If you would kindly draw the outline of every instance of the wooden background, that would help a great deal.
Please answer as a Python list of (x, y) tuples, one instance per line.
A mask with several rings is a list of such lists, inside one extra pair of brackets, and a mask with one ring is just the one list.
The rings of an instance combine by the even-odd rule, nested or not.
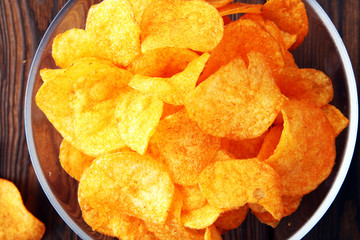
[[(26, 144), (23, 117), (23, 109), (25, 90), (29, 69), (38, 44), (51, 21), (64, 4), (66, 0), (0, 0), (0, 125), (0, 178), (11, 180), (19, 189), (27, 208), (46, 225), (46, 231), (44, 239), (79, 239), (57, 214), (43, 192), (38, 182), (31, 164)], [(320, 222), (306, 235), (305, 239), (343, 239), (347, 240), (360, 239), (360, 171), (359, 150), (356, 150), (348, 175), (336, 199)], [(319, 0), (318, 2), (324, 9), (330, 17), (341, 35), (349, 53), (357, 80), (360, 76), (360, 50), (359, 46), (360, 34), (360, 0)]]

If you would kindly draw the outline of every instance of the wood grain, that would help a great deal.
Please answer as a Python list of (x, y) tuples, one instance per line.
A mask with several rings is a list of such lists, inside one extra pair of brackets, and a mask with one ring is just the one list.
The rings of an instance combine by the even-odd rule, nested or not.
[[(65, 0), (0, 0), (0, 125), (0, 178), (11, 180), (19, 189), (27, 208), (46, 225), (46, 231), (44, 239), (79, 239), (76, 235), (61, 219), (51, 205), (42, 190), (36, 178), (29, 156), (25, 138), (23, 108), (25, 91), (28, 73), (37, 47), (43, 35), (51, 21), (66, 2)], [(355, 156), (344, 184), (334, 202), (319, 223), (306, 235), (305, 239), (360, 239), (360, 173), (359, 150), (355, 151)], [(360, 76), (360, 2), (356, 0), (341, 1), (337, 0), (317, 0), (332, 20), (339, 32), (348, 50), (357, 80)], [(243, 232), (231, 233), (227, 239), (271, 239), (271, 233), (264, 231), (257, 231), (257, 229), (248, 229)]]

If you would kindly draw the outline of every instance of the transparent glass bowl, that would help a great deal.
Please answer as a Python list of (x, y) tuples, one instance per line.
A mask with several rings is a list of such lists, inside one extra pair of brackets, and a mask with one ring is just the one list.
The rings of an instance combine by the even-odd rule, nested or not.
[[(329, 178), (310, 194), (304, 197), (298, 210), (290, 216), (282, 220), (275, 230), (261, 224), (251, 215), (240, 228), (225, 235), (225, 239), (253, 239), (255, 231), (264, 231), (276, 239), (301, 239), (316, 224), (330, 206), (338, 192), (346, 176), (352, 157), (357, 136), (358, 116), (358, 100), (354, 73), (345, 47), (336, 29), (326, 14), (316, 2), (311, 0), (305, 1), (309, 20), (309, 33), (304, 42), (294, 53), (297, 64), (301, 67), (312, 67), (323, 71), (332, 79), (334, 87), (334, 98), (332, 103), (340, 109), (350, 120), (350, 124), (336, 140), (337, 157), (335, 166)], [(54, 129), (45, 116), (35, 104), (35, 95), (42, 83), (38, 70), (44, 68), (56, 68), (51, 55), (51, 44), (57, 34), (75, 27), (84, 29), (88, 8), (100, 0), (73, 0), (68, 2), (55, 18), (49, 27), (42, 40), (35, 55), (30, 71), (27, 86), (25, 100), (25, 126), (27, 143), (34, 170), (43, 189), (54, 208), (71, 229), (84, 239), (112, 239), (91, 230), (89, 226), (83, 221), (77, 199), (77, 189), (78, 183), (64, 172), (58, 160), (59, 148), (62, 139), (58, 132)], [(249, 227), (249, 223), (255, 225)]]

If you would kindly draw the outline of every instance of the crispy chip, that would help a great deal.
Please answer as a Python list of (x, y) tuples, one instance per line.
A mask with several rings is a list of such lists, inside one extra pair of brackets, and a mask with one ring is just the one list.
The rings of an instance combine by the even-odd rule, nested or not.
[(283, 214), (283, 210), (281, 198), (282, 192), (282, 188), (279, 175), (268, 165), (255, 159), (248, 159), (244, 160), (239, 160), (217, 161), (212, 163), (205, 168), (201, 174), (199, 180), (199, 185), (202, 192), (209, 203), (215, 207), (229, 210), (238, 208), (243, 206), (247, 203), (256, 203), (262, 206), (273, 215), (276, 219), (280, 219)]
[(197, 81), (209, 57), (209, 53), (205, 53), (202, 55), (192, 60), (188, 65), (185, 70), (169, 78), (151, 77), (145, 76), (138, 74), (134, 75), (129, 84), (131, 87), (141, 92), (151, 94), (157, 97), (161, 100), (167, 103), (174, 105), (183, 105), (187, 96), (190, 91), (194, 89)]
[(334, 130), (335, 134), (335, 136), (337, 136), (346, 128), (349, 123), (349, 121), (341, 112), (341, 111), (334, 106), (329, 104), (326, 104), (321, 108), (325, 114), (332, 126)]
[(188, 49), (184, 48), (172, 48), (168, 47), (166, 48), (161, 48), (152, 50), (140, 55), (129, 65), (128, 70), (134, 74), (140, 74), (145, 76), (154, 77), (169, 78), (178, 73), (183, 71), (188, 65), (192, 60), (199, 56), (199, 55), (192, 51)]
[(131, 63), (134, 58), (140, 53), (140, 26), (135, 20), (132, 6), (128, 0), (104, 0), (99, 4), (90, 12), (88, 14), (86, 22), (86, 31), (88, 34), (89, 40), (91, 43), (91, 50), (92, 56), (96, 56), (102, 58), (107, 59), (119, 66), (126, 66)]
[(182, 209), (182, 211), (187, 211), (197, 209), (202, 207), (206, 204), (206, 200), (202, 193), (201, 192), (199, 187), (197, 183), (196, 185), (190, 186), (185, 186), (177, 185), (177, 189), (178, 189), (181, 195), (183, 204)]
[(238, 209), (226, 211), (222, 213), (221, 214), (214, 224), (218, 229), (225, 230), (229, 230), (237, 228), (243, 223), (248, 213), (249, 209), (247, 205), (244, 206), (239, 208)]
[(115, 114), (121, 139), (125, 142), (127, 146), (140, 154), (144, 154), (147, 148), (149, 139), (155, 131), (156, 128), (162, 115), (163, 107), (163, 102), (157, 99), (152, 96), (143, 94), (134, 90), (133, 90), (126, 93), (121, 99), (117, 106)]
[(260, 14), (261, 12), (262, 4), (253, 4), (241, 3), (237, 2), (235, 3), (229, 4), (225, 6), (218, 8), (218, 10), (221, 16), (229, 15), (234, 14), (243, 13), (247, 13)]
[(204, 52), (211, 51), (220, 41), (223, 35), (223, 21), (217, 10), (212, 6), (207, 3), (202, 1), (158, 0), (151, 3), (143, 13), (141, 25), (141, 37), (142, 41), (141, 48), (142, 52), (146, 52), (153, 49), (167, 47), (172, 47), (189, 48), (196, 51)]
[(56, 65), (62, 68), (66, 68), (70, 66), (75, 60), (85, 57), (91, 57), (91, 54), (89, 50), (90, 46), (86, 30), (74, 28), (56, 36), (53, 42), (52, 49), (52, 57), (54, 58)]
[(251, 213), (255, 215), (258, 219), (258, 220), (264, 224), (266, 224), (274, 228), (278, 225), (280, 221), (279, 220), (274, 218), (270, 213), (265, 210), (266, 211), (259, 211), (259, 212), (252, 210)]
[(191, 119), (195, 120), (203, 131), (209, 134), (220, 137), (225, 137), (238, 140), (250, 138), (255, 138), (263, 134), (270, 126), (273, 122), (281, 108), (284, 98), (274, 81), (271, 71), (267, 66), (265, 59), (261, 54), (252, 52), (248, 55), (249, 61), (249, 67), (247, 68), (242, 60), (238, 58), (233, 60), (229, 63), (221, 68), (213, 75), (197, 86), (195, 90), (189, 94), (185, 105)]
[(293, 100), (289, 100), (284, 106), (282, 115), (284, 119), (283, 130), (278, 144), (274, 152), (269, 158), (265, 159), (265, 162), (272, 166), (278, 172), (281, 177), (285, 196), (296, 197), (300, 197), (312, 191), (323, 181), (327, 178), (330, 173), (335, 162), (335, 135), (331, 125), (322, 110), (314, 105), (303, 101)]
[(145, 221), (149, 221), (163, 224), (166, 220), (173, 196), (174, 189), (174, 185), (165, 166), (161, 163), (148, 156), (142, 156), (133, 152), (124, 152), (98, 157), (92, 164), (83, 174), (80, 181), (78, 193), (80, 205), (82, 210), (93, 209), (101, 213), (108, 214), (116, 214), (120, 211), (124, 214), (136, 217)]
[(219, 216), (221, 214), (222, 210), (215, 207), (207, 203), (202, 207), (197, 209), (185, 211), (182, 211), (181, 217), (181, 221), (184, 226), (189, 228), (196, 229), (203, 229), (212, 225), (216, 220)]
[(79, 181), (84, 170), (88, 168), (91, 164), (94, 159), (94, 158), (86, 155), (74, 147), (68, 142), (64, 139), (63, 138), (62, 144), (61, 142), (60, 149), (59, 158), (61, 165), (66, 172), (72, 177)]
[(296, 42), (292, 45), (291, 49), (294, 49), (300, 45), (303, 41), (308, 32), (308, 20), (305, 7), (301, 0), (268, 0), (264, 5), (262, 9), (262, 14), (266, 19), (270, 19), (278, 25), (280, 29), (289, 33), (297, 35)]
[(140, 24), (141, 23), (142, 15), (145, 10), (150, 4), (150, 3), (155, 0), (129, 0), (133, 8), (135, 20)]
[(264, 139), (258, 154), (257, 157), (260, 160), (264, 160), (270, 157), (274, 152), (279, 142), (281, 135), (282, 135), (283, 127), (282, 125), (276, 125), (272, 127), (271, 128), (267, 135), (266, 133), (265, 139)]
[(281, 91), (285, 96), (291, 99), (306, 100), (310, 101), (321, 107), (327, 104), (332, 100), (333, 96), (333, 88), (331, 80), (324, 72), (317, 70), (309, 68), (302, 69), (294, 68), (283, 68), (275, 73), (275, 80)]
[(11, 182), (7, 180), (0, 178), (0, 239), (11, 239), (38, 240), (42, 239), (45, 232), (45, 225), (31, 214), (26, 208), (23, 203), (23, 201), (19, 191), (15, 185)]
[(207, 2), (216, 8), (219, 8), (224, 6), (233, 1), (234, 0), (206, 0)]
[(218, 70), (222, 66), (228, 63), (235, 58), (240, 56), (247, 64), (248, 60), (248, 53), (252, 51), (262, 53), (265, 57), (266, 62), (267, 62), (272, 70), (277, 69), (284, 66), (284, 61), (281, 48), (277, 41), (259, 24), (249, 19), (240, 19), (225, 26), (224, 35), (221, 41), (212, 52), (206, 67), (200, 77), (199, 82), (203, 81)]
[(204, 239), (205, 240), (222, 240), (221, 234), (217, 228), (213, 225), (212, 225), (208, 227), (207, 227), (205, 232)]
[(198, 178), (202, 171), (213, 158), (220, 146), (220, 139), (206, 134), (201, 131), (195, 122), (190, 119), (185, 111), (181, 111), (177, 113), (161, 120), (156, 131), (150, 141), (150, 151), (158, 158), (163, 160), (169, 168), (171, 175), (175, 183), (182, 185), (193, 185), (197, 184)]
[(174, 114), (182, 110), (184, 110), (184, 106), (182, 105), (173, 105), (166, 103), (164, 103), (163, 108), (163, 112), (161, 118), (162, 119), (166, 117)]
[(63, 69), (49, 69), (45, 68), (40, 70), (40, 75), (44, 83), (58, 76), (59, 75), (64, 73), (66, 71)]

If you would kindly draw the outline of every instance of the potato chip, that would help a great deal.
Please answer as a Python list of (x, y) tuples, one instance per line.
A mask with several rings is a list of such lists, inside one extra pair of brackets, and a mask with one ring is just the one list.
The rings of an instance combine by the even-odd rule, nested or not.
[(249, 209), (247, 205), (244, 206), (237, 209), (226, 211), (222, 213), (221, 214), (214, 224), (218, 229), (225, 230), (229, 230), (237, 228), (243, 223), (248, 213)]
[(224, 6), (233, 1), (234, 0), (206, 0), (207, 2), (216, 8), (219, 8)]
[(150, 150), (156, 157), (164, 161), (168, 167), (172, 178), (176, 184), (191, 186), (197, 184), (199, 175), (212, 159), (220, 147), (220, 139), (206, 134), (201, 131), (195, 122), (190, 119), (185, 111), (181, 111), (177, 113), (161, 120), (156, 131), (152, 137), (149, 144)]
[(220, 41), (223, 35), (223, 21), (217, 10), (212, 6), (205, 2), (201, 1), (188, 1), (174, 0), (170, 1), (164, 0), (158, 0), (151, 3), (143, 13), (141, 25), (141, 48), (142, 52), (146, 52), (156, 48), (173, 47), (188, 48), (197, 51), (204, 52), (211, 51)]
[(236, 3), (229, 4), (225, 6), (218, 8), (219, 14), (222, 16), (234, 14), (243, 13), (247, 13), (260, 14), (261, 12), (262, 4), (249, 4), (245, 3), (235, 2)]
[(187, 211), (201, 208), (202, 207), (206, 204), (206, 200), (202, 193), (201, 192), (199, 187), (196, 183), (196, 185), (190, 186), (184, 186), (178, 185), (176, 186), (179, 191), (181, 195), (183, 204), (182, 209), (182, 211)]
[(182, 199), (180, 194), (176, 188), (175, 188), (173, 200), (171, 207), (169, 211), (169, 215), (165, 224), (158, 224), (151, 222), (145, 222), (149, 230), (154, 233), (158, 240), (163, 240), (176, 239), (197, 240), (204, 240), (204, 233), (200, 231), (194, 230), (189, 229), (184, 227), (181, 222), (181, 217)]
[(63, 140), (60, 146), (59, 154), (59, 158), (61, 165), (66, 172), (72, 177), (79, 181), (84, 170), (88, 168), (91, 164), (94, 159), (94, 158), (86, 155), (74, 147), (68, 142), (64, 139)]
[(221, 66), (225, 65), (235, 58), (240, 57), (248, 64), (248, 53), (252, 51), (262, 53), (265, 57), (266, 62), (267, 62), (272, 70), (277, 69), (284, 66), (284, 61), (281, 48), (277, 41), (259, 24), (251, 20), (245, 19), (241, 19), (228, 24), (224, 29), (224, 35), (221, 41), (212, 52), (204, 71), (200, 77), (199, 82), (203, 81), (218, 70)]
[(163, 112), (161, 118), (162, 119), (166, 117), (174, 114), (182, 110), (184, 110), (185, 107), (182, 105), (174, 105), (166, 103), (164, 103), (163, 108)]
[(197, 81), (209, 57), (209, 53), (205, 53), (202, 55), (192, 60), (188, 65), (185, 70), (168, 78), (151, 77), (145, 76), (138, 74), (134, 75), (129, 84), (131, 87), (141, 92), (151, 94), (155, 96), (161, 100), (167, 103), (174, 105), (183, 105), (186, 97), (190, 91), (194, 89)]
[(186, 211), (182, 211), (181, 216), (181, 221), (184, 226), (189, 228), (196, 229), (203, 229), (212, 225), (216, 220), (219, 216), (221, 214), (222, 210), (215, 207), (207, 203), (205, 205), (200, 208)]
[(208, 227), (207, 227), (205, 232), (204, 239), (205, 240), (222, 240), (221, 234), (217, 228), (213, 225), (212, 225)]
[(129, 0), (133, 8), (135, 20), (140, 24), (141, 23), (142, 15), (145, 10), (150, 4), (153, 0)]
[(283, 214), (283, 210), (281, 198), (282, 192), (280, 177), (269, 165), (256, 159), (246, 159), (244, 160), (239, 160), (217, 161), (212, 163), (205, 168), (201, 174), (199, 180), (199, 185), (202, 192), (209, 203), (218, 208), (229, 210), (236, 209), (243, 206), (247, 203), (256, 203), (262, 206), (273, 215), (276, 219), (280, 219)]
[(121, 100), (123, 94), (129, 90), (125, 87), (131, 78), (132, 74), (125, 70), (117, 67), (106, 61), (92, 58), (88, 59), (84, 58), (79, 61), (72, 67), (74, 72), (78, 68), (82, 67), (81, 71), (86, 72), (72, 85), (71, 94), (71, 106), (74, 110), (74, 121), (76, 137), (78, 144), (76, 147), (88, 155), (95, 157), (107, 153), (113, 152), (126, 146), (120, 135), (117, 122), (115, 116), (116, 107)]
[(300, 45), (303, 41), (308, 32), (308, 20), (306, 12), (305, 6), (301, 0), (268, 0), (264, 5), (262, 9), (262, 14), (266, 19), (270, 19), (278, 25), (280, 29), (289, 33), (297, 35), (296, 43), (292, 45), (291, 49), (294, 49)]
[(260, 160), (264, 160), (268, 158), (272, 155), (273, 155), (276, 148), (279, 142), (281, 135), (282, 135), (283, 127), (282, 125), (276, 125), (272, 127), (271, 127), (268, 133), (267, 135), (266, 133), (265, 139), (264, 139), (258, 154), (257, 157)]
[(122, 214), (117, 212), (115, 213), (111, 211), (109, 212), (99, 211), (91, 207), (87, 204), (86, 199), (81, 199), (82, 213), (83, 218), (88, 225), (94, 230), (106, 235), (112, 236), (124, 240), (157, 240), (153, 233), (148, 230), (144, 222), (138, 218)]
[(284, 105), (282, 113), (284, 120), (283, 130), (278, 144), (274, 152), (269, 158), (265, 159), (265, 162), (272, 166), (279, 174), (281, 178), (285, 196), (294, 197), (300, 197), (312, 191), (323, 181), (327, 178), (330, 173), (335, 162), (335, 135), (331, 125), (325, 115), (320, 108), (307, 102), (295, 100), (290, 100)]
[(23, 203), (23, 201), (19, 191), (15, 185), (11, 182), (7, 180), (0, 178), (0, 239), (10, 239), (38, 240), (42, 239), (45, 232), (45, 225), (30, 213), (26, 208)]
[(106, 59), (111, 61), (118, 66), (128, 66), (132, 61), (140, 52), (140, 26), (135, 20), (132, 6), (128, 0), (104, 0), (99, 4), (90, 12), (88, 14), (86, 22), (86, 31), (88, 34), (89, 40), (91, 43), (90, 47), (91, 53), (94, 56)]
[(334, 130), (336, 138), (345, 128), (346, 128), (349, 123), (349, 121), (341, 112), (341, 111), (334, 106), (329, 104), (326, 104), (321, 108), (322, 110), (325, 114), (332, 126)]
[(174, 191), (174, 185), (165, 166), (161, 163), (148, 156), (142, 156), (133, 152), (124, 152), (115, 154), (105, 155), (97, 158), (87, 170), (83, 174), (80, 180), (78, 193), (80, 206), (82, 210), (89, 209), (93, 209), (102, 214), (116, 214), (120, 212), (143, 220), (161, 224), (165, 223), (172, 200)]
[(45, 68), (40, 70), (40, 75), (44, 83), (45, 82), (46, 82), (54, 78), (59, 75), (64, 73), (66, 71), (63, 69), (49, 69)]
[(152, 50), (140, 55), (129, 65), (128, 70), (134, 74), (140, 74), (145, 76), (154, 77), (169, 78), (176, 74), (181, 72), (186, 69), (186, 68), (190, 62), (199, 56), (199, 55), (192, 51), (188, 49), (184, 48), (174, 48), (169, 47), (165, 48), (161, 48)]
[(306, 100), (310, 101), (321, 107), (327, 104), (332, 100), (333, 96), (333, 88), (331, 80), (324, 72), (318, 70), (307, 68), (303, 69), (293, 68), (284, 68), (280, 70), (275, 72), (275, 80), (281, 91), (285, 96), (291, 99)]
[(62, 68), (66, 68), (70, 66), (75, 60), (86, 57), (91, 57), (91, 54), (89, 50), (90, 46), (88, 36), (86, 31), (82, 29), (73, 28), (61, 34), (58, 34), (55, 38), (52, 45), (52, 56), (55, 61), (56, 65)]
[(121, 139), (125, 142), (127, 146), (142, 155), (144, 154), (147, 148), (149, 140), (156, 128), (162, 115), (163, 107), (163, 102), (152, 96), (143, 94), (135, 90), (132, 90), (123, 95), (116, 108), (115, 116), (117, 121)]
[(220, 68), (216, 73), (200, 84), (189, 94), (185, 105), (191, 119), (195, 120), (203, 131), (214, 136), (223, 137), (240, 140), (250, 138), (255, 138), (263, 134), (271, 125), (278, 114), (285, 99), (276, 85), (272, 76), (271, 70), (267, 65), (263, 55), (259, 53), (252, 52), (248, 54), (249, 62), (249, 66), (247, 69), (243, 60), (239, 58), (234, 59), (226, 65)]
[(279, 220), (274, 218), (270, 213), (266, 211), (262, 212), (257, 212), (252, 210), (251, 213), (256, 216), (258, 220), (264, 224), (268, 225), (274, 228), (278, 225), (280, 221)]

